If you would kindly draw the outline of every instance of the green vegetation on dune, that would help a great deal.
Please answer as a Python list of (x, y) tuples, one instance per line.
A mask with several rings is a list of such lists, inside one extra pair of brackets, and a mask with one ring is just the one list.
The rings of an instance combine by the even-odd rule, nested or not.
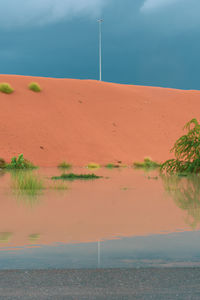
[(58, 165), (58, 168), (64, 169), (68, 169), (72, 168), (72, 165), (64, 161)]
[(146, 157), (143, 162), (134, 162), (133, 164), (134, 168), (139, 169), (155, 169), (160, 168), (161, 165), (160, 164), (156, 162), (151, 160), (151, 158)]
[(187, 133), (179, 138), (175, 143), (170, 152), (174, 152), (175, 159), (168, 160), (161, 165), (161, 172), (172, 173), (179, 173), (183, 175), (194, 173), (200, 173), (200, 125), (196, 119), (193, 119), (187, 123), (184, 127), (187, 131)]
[(0, 92), (7, 94), (10, 94), (14, 92), (14, 89), (9, 85), (11, 84), (5, 83), (0, 83)]
[(39, 84), (35, 82), (31, 82), (28, 87), (29, 87), (30, 90), (36, 92), (41, 92), (42, 90)]
[(54, 180), (71, 180), (69, 181), (78, 180), (90, 180), (102, 178), (101, 176), (98, 176), (94, 174), (76, 174), (72, 173), (66, 174), (65, 173), (60, 176), (55, 176), (51, 178)]
[(118, 168), (121, 166), (116, 164), (110, 163), (109, 163), (106, 165), (104, 166), (109, 169)]
[(89, 163), (87, 166), (88, 169), (99, 169), (100, 167), (100, 165), (96, 163)]
[(37, 167), (35, 166), (30, 162), (28, 160), (24, 159), (23, 154), (21, 154), (17, 157), (14, 157), (12, 158), (10, 163), (5, 165), (4, 167), (7, 169), (15, 170), (20, 169), (33, 169)]

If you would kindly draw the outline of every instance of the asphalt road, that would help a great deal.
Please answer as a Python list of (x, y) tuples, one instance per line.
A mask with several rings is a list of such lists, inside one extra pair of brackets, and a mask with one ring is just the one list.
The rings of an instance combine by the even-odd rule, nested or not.
[(175, 268), (157, 269), (150, 268), (146, 269), (110, 269), (88, 270), (34, 270), (20, 271), (14, 270), (4, 271), (0, 271), (0, 300), (18, 299), (22, 300), (37, 299), (60, 300), (64, 299), (75, 300), (123, 300), (127, 299), (154, 300), (187, 300), (200, 299), (200, 268)]

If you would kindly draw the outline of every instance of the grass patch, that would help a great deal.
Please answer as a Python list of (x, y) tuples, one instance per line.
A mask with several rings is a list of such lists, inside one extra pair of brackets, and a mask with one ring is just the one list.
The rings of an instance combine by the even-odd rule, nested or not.
[(120, 165), (111, 163), (109, 163), (106, 165), (104, 166), (109, 169), (118, 168), (120, 167)]
[(41, 92), (42, 90), (39, 84), (35, 82), (31, 82), (28, 87), (29, 87), (30, 90), (36, 92)]
[(7, 94), (10, 94), (14, 92), (14, 89), (7, 83), (0, 83), (0, 92)]
[(67, 180), (71, 181), (76, 180), (90, 180), (102, 178), (101, 176), (98, 176), (94, 174), (78, 174), (70, 173), (68, 174), (63, 174), (60, 176), (55, 176), (51, 178), (54, 180)]
[(96, 163), (89, 163), (87, 166), (88, 169), (99, 169), (100, 167), (100, 165)]
[(160, 168), (161, 165), (160, 164), (156, 162), (151, 160), (151, 158), (146, 157), (143, 162), (134, 162), (133, 164), (134, 168), (139, 169), (155, 169)]
[(17, 157), (14, 157), (12, 158), (10, 163), (5, 165), (5, 168), (8, 169), (14, 170), (25, 169), (33, 169), (37, 167), (35, 166), (30, 162), (28, 160), (24, 159), (23, 154), (21, 154)]
[(54, 185), (50, 186), (50, 189), (58, 190), (61, 191), (68, 190), (68, 186), (64, 185), (66, 184), (60, 183), (55, 183)]
[(2, 158), (0, 158), (0, 168), (5, 168), (6, 164), (5, 160)]
[(72, 167), (72, 165), (64, 161), (58, 165), (58, 168), (65, 169), (71, 169)]
[(34, 196), (36, 195), (44, 189), (43, 181), (36, 175), (31, 172), (21, 172), (23, 171), (13, 174), (13, 181), (12, 188), (16, 190), (20, 195), (25, 195)]

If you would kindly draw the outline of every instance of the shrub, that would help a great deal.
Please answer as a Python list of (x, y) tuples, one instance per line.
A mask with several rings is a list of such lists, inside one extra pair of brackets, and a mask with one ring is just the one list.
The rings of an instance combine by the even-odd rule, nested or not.
[(17, 157), (13, 157), (11, 160), (11, 163), (10, 164), (6, 164), (5, 167), (7, 169), (32, 169), (36, 168), (32, 163), (25, 159), (24, 160), (23, 154), (21, 154)]
[(38, 83), (34, 82), (31, 82), (29, 85), (29, 89), (35, 92), (41, 92), (42, 90)]
[(133, 164), (134, 168), (150, 169), (155, 169), (160, 167), (161, 166), (160, 164), (156, 162), (151, 160), (151, 158), (147, 157), (145, 157), (143, 162), (134, 162)]
[(162, 164), (161, 169), (162, 172), (173, 173), (199, 173), (200, 171), (200, 125), (196, 119), (193, 119), (187, 123), (184, 127), (188, 132), (177, 140), (170, 152), (174, 152), (175, 158), (176, 159), (172, 159), (168, 160)]
[(77, 180), (89, 180), (103, 178), (100, 176), (98, 176), (94, 174), (76, 174), (72, 173), (66, 174), (65, 173), (60, 176), (56, 176), (51, 178), (54, 180), (72, 180), (70, 181)]
[(0, 83), (0, 92), (7, 94), (10, 94), (14, 92), (14, 89), (7, 83)]
[(0, 168), (5, 168), (6, 164), (5, 160), (2, 158), (0, 158)]
[(68, 169), (72, 168), (72, 165), (64, 161), (58, 165), (58, 168), (64, 169)]
[(96, 169), (100, 168), (100, 165), (96, 163), (89, 163), (87, 166), (88, 169)]

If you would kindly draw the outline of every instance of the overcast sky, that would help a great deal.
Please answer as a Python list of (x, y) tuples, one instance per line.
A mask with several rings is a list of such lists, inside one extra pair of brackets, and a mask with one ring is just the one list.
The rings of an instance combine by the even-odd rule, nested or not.
[(200, 89), (200, 81), (199, 77), (200, 63), (199, 57), (200, 53), (200, 16), (200, 0), (17, 0), (7, 0), (1, 2), (0, 19), (0, 74), (17, 74), (52, 77), (65, 77), (87, 79), (98, 79), (98, 25), (96, 21), (98, 17), (104, 17), (103, 32), (103, 80), (122, 83), (159, 86), (187, 89)]

